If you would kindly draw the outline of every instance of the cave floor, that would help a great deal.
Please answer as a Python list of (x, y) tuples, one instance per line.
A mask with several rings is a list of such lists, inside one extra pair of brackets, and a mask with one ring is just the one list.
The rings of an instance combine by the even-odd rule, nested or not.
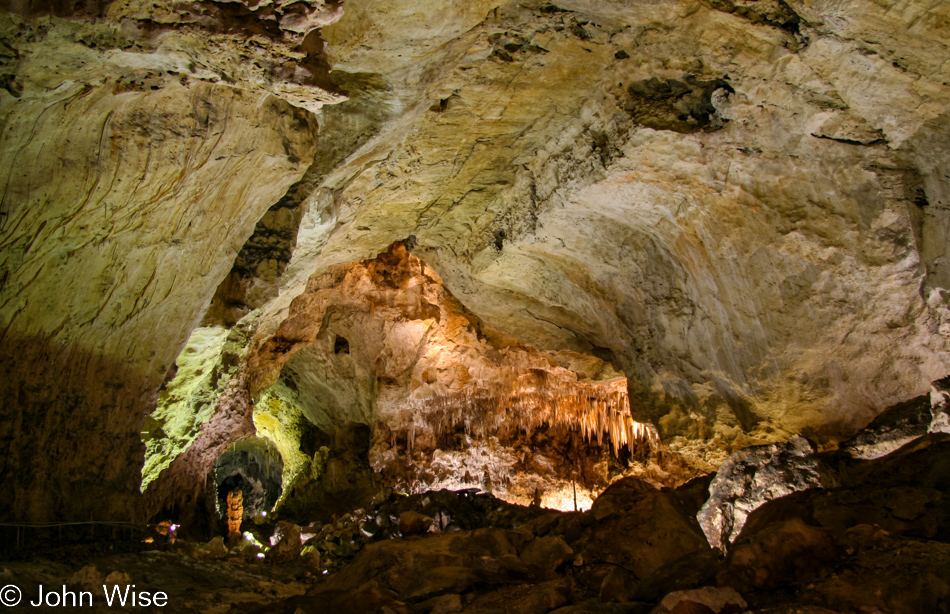
[[(519, 530), (487, 529), (401, 538), (377, 543), (336, 573), (325, 576), (300, 561), (283, 564), (245, 562), (237, 555), (218, 560), (196, 557), (184, 548), (74, 558), (68, 562), (39, 558), (2, 564), (1, 581), (24, 587), (23, 606), (37, 601), (36, 587), (43, 584), (44, 592), (92, 588), (76, 582), (78, 572), (94, 565), (101, 579), (119, 571), (119, 586), (134, 585), (133, 591), (166, 594), (168, 606), (126, 608), (107, 604), (105, 595), (95, 594), (90, 612), (131, 611), (170, 611), (184, 614), (368, 612), (430, 613), (475, 612), (484, 614), (550, 612), (562, 614), (599, 613), (736, 612), (827, 614), (851, 612), (945, 612), (950, 568), (950, 545), (936, 541), (899, 537), (871, 525), (861, 525), (818, 544), (805, 525), (779, 530), (783, 538), (806, 548), (793, 559), (782, 562), (775, 552), (759, 550), (752, 564), (762, 566), (750, 575), (743, 566), (737, 566), (741, 595), (727, 585), (716, 589), (715, 573), (729, 570), (716, 551), (695, 551), (640, 581), (625, 567), (608, 562), (624, 548), (602, 552), (603, 560), (584, 561), (558, 537), (533, 537), (525, 527)], [(569, 532), (591, 521), (587, 514), (554, 513), (531, 528), (567, 524)], [(777, 572), (785, 575), (778, 585), (754, 586)], [(438, 564), (454, 557), (466, 558), (466, 566)], [(674, 609), (682, 601), (711, 609)], [(702, 589), (669, 590), (697, 584), (713, 584)], [(835, 544), (852, 545), (827, 557)], [(626, 533), (609, 530), (619, 545)], [(58, 611), (60, 607), (38, 606), (31, 611)], [(663, 543), (652, 543), (651, 549), (665, 550)]]
[[(174, 544), (156, 542), (137, 552), (117, 552), (132, 545), (116, 542), (114, 553), (106, 541), (51, 550), (22, 551), (0, 566), (0, 584), (23, 587), (24, 604), (36, 602), (38, 585), (49, 591), (92, 591), (104, 585), (167, 595), (167, 606), (133, 607), (133, 611), (230, 614), (404, 613), (559, 614), (604, 613), (667, 614), (757, 612), (761, 614), (946, 613), (950, 602), (950, 533), (947, 492), (950, 463), (950, 435), (927, 435), (884, 457), (867, 461), (844, 461), (840, 456), (834, 469), (835, 484), (775, 498), (754, 509), (726, 553), (710, 548), (696, 515), (716, 487), (709, 475), (675, 489), (659, 488), (637, 477), (622, 478), (603, 492), (586, 512), (565, 512), (508, 504), (486, 493), (439, 491), (408, 497), (394, 492), (375, 504), (318, 527), (278, 523), (278, 539), (262, 558), (250, 539), (227, 550), (221, 537), (205, 542), (180, 539)], [(129, 611), (112, 604), (101, 593), (94, 596), (89, 612)], [(34, 611), (59, 610), (39, 605)], [(251, 528), (264, 535), (263, 525)]]

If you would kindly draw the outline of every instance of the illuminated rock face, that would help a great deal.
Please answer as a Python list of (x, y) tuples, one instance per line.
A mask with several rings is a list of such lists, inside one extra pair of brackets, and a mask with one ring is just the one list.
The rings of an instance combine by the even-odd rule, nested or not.
[[(435, 271), (398, 243), (374, 259), (335, 267), (322, 276), (312, 278), (306, 291), (292, 303), (288, 317), (272, 336), (251, 352), (247, 368), (259, 406), (277, 403), (275, 415), (300, 413), (327, 433), (357, 421), (375, 429), (369, 458), (383, 485), (413, 492), (441, 488), (484, 488), (508, 499), (528, 504), (536, 496), (549, 505), (573, 506), (573, 488), (580, 490), (580, 507), (589, 507), (591, 497), (608, 485), (612, 477), (631, 471), (630, 458), (649, 456), (655, 435), (651, 429), (630, 419), (626, 380), (613, 366), (594, 356), (568, 351), (542, 352), (503, 335), (466, 310), (445, 288)], [(680, 467), (681, 475), (657, 476), (661, 483), (677, 484), (697, 470)]]
[[(950, 102), (946, 3), (914, 1), (893, 9), (860, 0), (742, 4), (691, 1), (443, 2), (436, 7), (406, 0), (326, 2), (37, 2), (18, 0), (0, 22), (3, 41), (0, 142), (0, 443), (0, 475), (10, 495), (1, 517), (128, 516), (133, 511), (143, 453), (138, 433), (190, 332), (199, 324), (230, 325), (257, 308), (250, 357), (163, 488), (195, 483), (233, 439), (253, 434), (252, 402), (294, 373), (299, 414), (328, 429), (340, 421), (390, 424), (405, 449), (424, 449), (432, 424), (504, 427), (497, 412), (512, 409), (529, 428), (540, 399), (558, 424), (563, 387), (581, 387), (593, 414), (568, 413), (578, 432), (637, 433), (634, 423), (653, 423), (664, 440), (697, 467), (717, 464), (738, 446), (779, 441), (801, 431), (822, 442), (850, 434), (886, 406), (919, 394), (950, 371), (948, 347)], [(393, 285), (381, 314), (345, 277), (403, 240), (457, 303), (425, 297), (434, 284)], [(620, 378), (626, 376), (631, 417), (600, 409)], [(457, 348), (479, 348), (470, 356), (429, 341), (434, 329)]]
[[(921, 4), (898, 16), (866, 3), (808, 5), (763, 16), (745, 9), (730, 13), (688, 3), (564, 3), (560, 9), (506, 4), (482, 14), (454, 7), (423, 17), (396, 1), (380, 7), (356, 1), (338, 23), (324, 30), (331, 59), (340, 70), (378, 73), (390, 87), (383, 107), (403, 110), (377, 126), (363, 107), (352, 107), (354, 123), (378, 134), (314, 184), (278, 298), (263, 307), (262, 339), (276, 331), (313, 272), (374, 256), (393, 240), (406, 239), (465, 307), (504, 333), (540, 348), (609, 356), (627, 375), (634, 420), (654, 422), (665, 441), (692, 458), (717, 463), (736, 447), (785, 439), (799, 431), (824, 441), (849, 434), (886, 406), (923, 392), (948, 370), (945, 245), (947, 180), (937, 169), (946, 160), (948, 95), (939, 68), (948, 51), (939, 41), (946, 8)], [(398, 27), (382, 14), (401, 16)]]
[[(291, 301), (306, 289), (311, 274), (374, 256), (392, 241), (406, 239), (465, 307), (505, 334), (544, 350), (569, 350), (608, 358), (627, 375), (634, 420), (655, 423), (664, 441), (697, 462), (719, 463), (736, 447), (780, 441), (800, 431), (823, 442), (850, 434), (886, 406), (924, 392), (949, 370), (945, 262), (948, 180), (937, 170), (947, 157), (949, 97), (939, 74), (948, 49), (940, 41), (947, 8), (920, 4), (900, 15), (863, 3), (779, 7), (778, 13), (716, 10), (721, 4), (664, 3), (566, 3), (558, 6), (451, 7), (423, 17), (399, 1), (379, 5), (356, 1), (339, 22), (324, 30), (331, 60), (340, 71), (377, 73), (388, 88), (375, 107), (402, 110), (390, 116), (343, 103), (355, 127), (376, 133), (334, 170), (321, 170), (305, 200), (295, 249), (282, 275), (280, 295), (263, 307), (261, 340), (286, 326)], [(377, 96), (378, 86), (354, 89)]]
[[(100, 22), (28, 19), (22, 14), (1, 14), (0, 29), (12, 55), (4, 55), (4, 91), (0, 97), (0, 174), (4, 177), (0, 222), (0, 433), (4, 449), (0, 472), (7, 487), (0, 515), (40, 520), (57, 516), (128, 519), (132, 516), (142, 460), (140, 433), (144, 416), (154, 406), (158, 389), (233, 259), (263, 213), (301, 176), (315, 151), (317, 124), (312, 114), (279, 97), (288, 94), (276, 74), (269, 84), (227, 80), (215, 71), (254, 46), (245, 37), (218, 33), (219, 22), (181, 26), (129, 15), (132, 6), (115, 4)], [(313, 85), (297, 85), (314, 103), (334, 98)], [(288, 46), (277, 36), (260, 35), (260, 42), (275, 51)]]

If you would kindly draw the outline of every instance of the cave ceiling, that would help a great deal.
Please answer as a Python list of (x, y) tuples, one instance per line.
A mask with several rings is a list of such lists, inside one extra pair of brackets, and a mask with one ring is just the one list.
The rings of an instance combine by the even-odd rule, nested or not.
[[(564, 380), (587, 391), (621, 387), (597, 427), (579, 432), (664, 442), (692, 471), (709, 470), (735, 448), (803, 434), (826, 446), (851, 434), (887, 406), (924, 393), (950, 370), (950, 265), (946, 253), (950, 216), (950, 5), (939, 0), (736, 0), (506, 2), (308, 1), (0, 1), (0, 325), (1, 476), (11, 496), (0, 516), (80, 516), (102, 504), (120, 516), (139, 510), (142, 475), (164, 470), (148, 509), (200, 488), (207, 471), (234, 441), (262, 432), (283, 454), (284, 488), (310, 471), (293, 449), (313, 424), (331, 431), (348, 421), (387, 427), (371, 435), (370, 462), (387, 467), (383, 433), (403, 432), (419, 413), (450, 406), (480, 384), (523, 425), (532, 411), (517, 406), (512, 389), (562, 397)], [(421, 437), (430, 465), (439, 433)]]

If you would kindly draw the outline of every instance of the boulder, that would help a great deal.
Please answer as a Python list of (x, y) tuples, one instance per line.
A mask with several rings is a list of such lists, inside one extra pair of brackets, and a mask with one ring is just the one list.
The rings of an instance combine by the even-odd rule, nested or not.
[(660, 568), (631, 587), (627, 586), (628, 598), (633, 601), (652, 602), (658, 602), (662, 596), (677, 591), (681, 591), (715, 584), (717, 575), (722, 563), (722, 553), (718, 550), (700, 550), (688, 554), (673, 562)]
[(850, 439), (838, 446), (840, 451), (854, 458), (865, 459), (875, 459), (890, 453), (907, 443), (927, 433), (933, 417), (931, 411), (931, 398), (925, 395), (892, 406), (880, 414), (867, 426)]
[[(824, 514), (820, 521), (842, 529), (859, 523), (878, 524), (892, 532), (929, 538), (946, 542), (950, 541), (950, 498), (946, 494), (950, 479), (950, 433), (930, 433), (907, 444), (891, 454), (881, 458), (852, 465), (839, 472), (842, 485), (853, 490), (837, 493), (828, 506), (838, 509), (836, 515), (848, 514), (847, 522), (829, 520), (830, 514)], [(843, 508), (854, 507), (852, 511)]]
[(645, 496), (653, 494), (658, 490), (655, 486), (644, 480), (633, 477), (629, 477), (617, 481), (605, 490), (593, 503), (590, 511), (596, 520), (600, 521), (610, 516), (622, 514), (638, 504)]
[(695, 516), (709, 498), (709, 489), (712, 482), (715, 477), (715, 473), (709, 473), (689, 480), (675, 489), (676, 496), (679, 498), (685, 510)]
[(95, 596), (103, 596), (103, 575), (98, 570), (96, 566), (92, 564), (82, 568), (72, 575), (67, 581), (68, 585), (92, 592)]
[(539, 569), (542, 575), (547, 576), (553, 575), (556, 569), (571, 558), (574, 552), (572, 548), (561, 538), (556, 536), (550, 536), (535, 539), (529, 543), (521, 554), (520, 559), (525, 565)]
[(808, 580), (833, 567), (844, 554), (844, 549), (840, 547), (831, 531), (807, 525), (799, 518), (793, 518), (763, 527), (753, 535), (737, 541), (725, 560), (722, 571), (718, 575), (718, 585), (730, 586), (744, 594), (759, 590), (768, 590)]
[(428, 614), (450, 614), (463, 611), (463, 605), (461, 596), (457, 594), (449, 594), (431, 598), (418, 604), (417, 609)]
[(830, 573), (811, 581), (798, 596), (798, 601), (826, 607), (838, 612), (863, 612), (926, 613), (945, 611), (950, 597), (950, 544), (929, 540), (907, 539), (892, 535), (882, 529), (868, 525), (857, 525), (840, 537), (852, 554)]
[(103, 597), (105, 593), (103, 589), (109, 590), (114, 586), (124, 586), (132, 584), (132, 579), (128, 573), (118, 571), (114, 571), (108, 574), (102, 574), (93, 563), (82, 568), (74, 574), (67, 580), (66, 584), (70, 586), (74, 586), (90, 592), (95, 596)]
[(650, 614), (736, 614), (746, 611), (747, 604), (740, 594), (730, 587), (720, 588), (708, 586), (684, 591), (678, 591), (668, 594)]
[(307, 545), (301, 552), (301, 559), (307, 568), (314, 572), (320, 572), (323, 570), (320, 552), (316, 547)]
[(225, 541), (223, 536), (217, 536), (206, 543), (195, 545), (192, 554), (197, 558), (215, 560), (221, 560), (227, 558), (229, 553), (228, 549), (225, 545)]
[(605, 603), (616, 602), (626, 602), (631, 600), (631, 596), (633, 589), (637, 584), (637, 579), (635, 575), (619, 567), (613, 567), (608, 571), (601, 584), (599, 594), (600, 601)]
[(935, 539), (941, 531), (949, 532), (945, 497), (938, 489), (907, 486), (894, 486), (871, 484), (825, 490), (821, 489), (796, 493), (769, 503), (755, 511), (749, 518), (741, 536), (754, 535), (767, 526), (788, 520), (798, 518), (813, 526), (831, 531), (840, 536), (849, 528), (862, 524), (878, 526), (895, 535), (903, 535), (929, 539)]
[(808, 439), (795, 435), (786, 442), (746, 448), (737, 451), (723, 463), (709, 487), (710, 496), (697, 516), (710, 546), (726, 551), (729, 545), (739, 534), (749, 514), (766, 502), (799, 491), (833, 484), (832, 472), (816, 455), (816, 448)]
[(930, 393), (894, 405), (880, 414), (869, 424), (850, 439), (838, 446), (840, 451), (854, 458), (869, 460), (882, 457), (897, 450), (906, 444), (929, 433), (950, 433), (950, 376), (932, 382)]
[(236, 544), (229, 549), (230, 554), (244, 559), (245, 561), (250, 562), (256, 561), (263, 558), (259, 555), (263, 554), (263, 548), (257, 543), (242, 538), (238, 540)]
[(274, 535), (271, 539), (272, 547), (267, 553), (267, 557), (271, 562), (280, 563), (286, 563), (294, 561), (300, 556), (302, 549), (299, 526), (285, 521), (281, 521), (276, 524)]
[(400, 602), (414, 603), (426, 601), (438, 596), (463, 593), (474, 585), (523, 583), (532, 579), (531, 570), (517, 557), (532, 537), (524, 533), (499, 529), (481, 529), (474, 531), (460, 531), (426, 534), (424, 539), (398, 539), (375, 542), (366, 546), (351, 563), (332, 576), (316, 590), (316, 594), (344, 593), (359, 590), (370, 578), (377, 588)]
[(742, 532), (736, 542), (752, 538), (785, 522), (797, 520), (817, 529), (828, 531), (839, 537), (855, 526), (864, 525), (877, 526), (892, 535), (950, 542), (950, 502), (946, 495), (946, 484), (950, 483), (950, 434), (928, 434), (907, 444), (890, 455), (869, 461), (851, 461), (840, 469), (838, 476), (842, 485), (834, 488), (802, 491), (768, 502), (749, 515)]
[(946, 377), (932, 383), (930, 396), (931, 408), (931, 422), (927, 430), (932, 433), (946, 433), (950, 434), (950, 377)]
[(858, 524), (837, 537), (846, 546), (848, 554), (832, 569), (811, 579), (806, 584), (774, 593), (779, 599), (769, 599), (769, 607), (755, 609), (758, 614), (837, 614), (841, 612), (886, 612), (914, 614), (945, 611), (950, 592), (950, 544), (929, 540), (906, 539), (895, 536), (877, 527)]
[(580, 556), (587, 568), (602, 571), (600, 578), (591, 578), (598, 587), (611, 567), (620, 566), (640, 579), (692, 552), (709, 550), (708, 545), (696, 518), (686, 510), (674, 491), (657, 489), (639, 478), (628, 477), (614, 483), (599, 496), (586, 516), (591, 522), (586, 528), (578, 518), (575, 535), (565, 535), (566, 540)]
[(411, 601), (424, 600), (438, 595), (463, 593), (482, 579), (477, 570), (467, 566), (443, 566), (427, 570), (417, 569), (417, 575), (412, 579), (411, 586), (404, 587), (401, 592), (406, 600)]
[(432, 524), (432, 518), (414, 511), (406, 511), (399, 515), (399, 530), (404, 535), (413, 535), (426, 533)]
[(516, 612), (520, 614), (545, 614), (568, 603), (571, 593), (572, 584), (569, 580), (559, 579), (535, 584), (509, 585), (494, 591), (481, 595), (474, 599), (466, 611), (481, 612)]

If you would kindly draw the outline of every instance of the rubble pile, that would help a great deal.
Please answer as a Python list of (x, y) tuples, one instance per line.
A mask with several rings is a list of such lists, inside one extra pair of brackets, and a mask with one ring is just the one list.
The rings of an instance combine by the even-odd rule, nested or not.
[[(153, 540), (148, 551), (129, 554), (99, 552), (52, 560), (29, 556), (4, 564), (0, 574), (9, 583), (59, 585), (85, 590), (94, 585), (130, 582), (147, 591), (165, 590), (178, 613), (379, 614), (667, 614), (700, 613), (818, 614), (947, 612), (950, 598), (950, 433), (924, 432), (891, 453), (872, 459), (861, 458), (851, 443), (836, 450), (819, 451), (812, 441), (797, 436), (785, 444), (753, 447), (736, 452), (717, 472), (669, 489), (631, 475), (617, 480), (598, 496), (588, 511), (570, 512), (508, 503), (477, 489), (406, 494), (384, 488), (367, 505), (324, 523), (300, 524), (271, 517), (243, 524), (242, 540), (229, 548), (221, 535), (204, 544), (183, 539)], [(860, 438), (870, 448), (893, 435), (876, 421)]]
[(300, 535), (305, 549), (309, 548), (319, 553), (323, 569), (334, 570), (344, 565), (370, 543), (412, 535), (494, 528), (512, 529), (550, 511), (510, 504), (476, 488), (459, 491), (442, 490), (407, 496), (386, 488), (378, 494), (366, 509), (356, 509), (329, 523), (302, 527)]

